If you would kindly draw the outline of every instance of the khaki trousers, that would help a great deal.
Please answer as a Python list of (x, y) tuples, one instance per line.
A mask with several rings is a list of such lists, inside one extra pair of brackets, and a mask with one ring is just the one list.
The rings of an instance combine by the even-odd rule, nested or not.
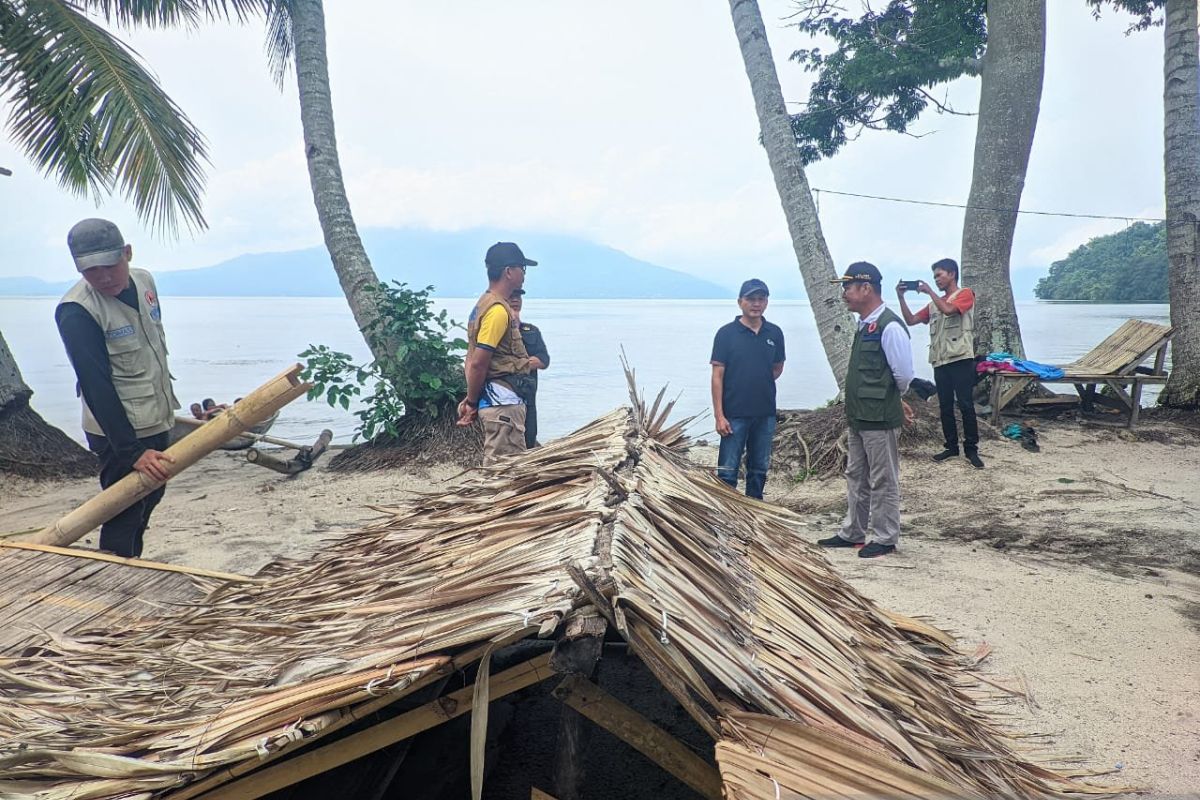
[(483, 467), (493, 466), (501, 457), (525, 451), (525, 423), (527, 407), (523, 404), (516, 405), (492, 406), (479, 409), (478, 415), (483, 428), (484, 437), (483, 450)]
[(872, 533), (869, 540), (884, 545), (897, 545), (900, 533), (899, 486), (900, 466), (898, 444), (900, 429), (848, 431), (848, 453), (846, 470), (848, 497), (848, 508), (839, 537), (857, 543), (868, 542), (868, 527)]

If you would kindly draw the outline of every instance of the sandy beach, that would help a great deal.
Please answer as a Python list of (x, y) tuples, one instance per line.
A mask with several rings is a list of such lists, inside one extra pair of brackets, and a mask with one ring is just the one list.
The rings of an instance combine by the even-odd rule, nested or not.
[[(1200, 784), (1200, 480), (1200, 440), (1155, 422), (1130, 432), (1058, 423), (1040, 428), (1040, 453), (1003, 440), (986, 442), (981, 452), (989, 468), (976, 472), (963, 459), (937, 465), (914, 453), (903, 458), (903, 537), (896, 555), (866, 562), (843, 550), (828, 555), (853, 586), (890, 609), (926, 618), (957, 635), (966, 651), (989, 644), (988, 676), (1028, 695), (1002, 708), (1020, 730), (1051, 735), (1056, 752), (1081, 755), (1092, 771), (1112, 770), (1118, 783), (1147, 790), (1154, 796), (1193, 796)], [(318, 550), (326, 538), (347, 535), (378, 514), (371, 506), (397, 505), (417, 492), (447, 487), (462, 473), (457, 467), (355, 474), (331, 473), (325, 460), (308, 472), (288, 478), (247, 463), (241, 453), (218, 452), (173, 480), (147, 534), (145, 558), (247, 575), (279, 556), (302, 557)], [(1, 478), (0, 529), (8, 533), (44, 525), (95, 493), (92, 480), (40, 483)], [(766, 497), (803, 515), (796, 539), (810, 542), (833, 531), (844, 508), (844, 483), (838, 478), (798, 482), (774, 473)], [(715, 462), (715, 448), (698, 445), (692, 456), (701, 465)], [(95, 533), (79, 544), (95, 547)]]

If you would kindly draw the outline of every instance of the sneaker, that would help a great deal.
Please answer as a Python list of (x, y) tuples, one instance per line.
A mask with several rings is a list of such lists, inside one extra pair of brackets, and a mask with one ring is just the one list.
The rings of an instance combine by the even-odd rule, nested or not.
[(977, 452), (968, 452), (965, 456), (966, 460), (974, 467), (977, 469), (983, 469), (984, 465)]
[(818, 540), (817, 544), (822, 547), (833, 548), (845, 548), (849, 547), (860, 548), (864, 546), (863, 543), (858, 543), (852, 542), (843, 538), (836, 534), (825, 539)]
[(931, 457), (934, 462), (942, 462), (958, 456), (959, 452), (956, 450), (947, 449)]
[(875, 542), (872, 542), (862, 547), (858, 554), (859, 558), (878, 558), (893, 553), (896, 549), (894, 545), (886, 545)]

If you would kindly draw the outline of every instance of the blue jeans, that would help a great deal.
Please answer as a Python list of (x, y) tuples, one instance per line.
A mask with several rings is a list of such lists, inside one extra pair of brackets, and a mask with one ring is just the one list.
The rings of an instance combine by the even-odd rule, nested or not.
[(746, 495), (758, 499), (762, 498), (768, 470), (776, 425), (776, 416), (759, 417), (734, 417), (728, 418), (733, 434), (721, 438), (718, 459), (717, 475), (723, 481), (736, 489), (743, 453), (746, 461)]

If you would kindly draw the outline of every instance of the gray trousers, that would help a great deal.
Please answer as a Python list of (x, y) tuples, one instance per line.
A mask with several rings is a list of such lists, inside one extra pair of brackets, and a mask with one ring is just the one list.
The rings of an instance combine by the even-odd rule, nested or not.
[(852, 542), (861, 543), (868, 542), (868, 528), (872, 534), (869, 539), (880, 544), (896, 546), (900, 532), (899, 452), (898, 445), (900, 428), (881, 430), (848, 431), (848, 455), (846, 472), (848, 495), (848, 510), (838, 536)]

